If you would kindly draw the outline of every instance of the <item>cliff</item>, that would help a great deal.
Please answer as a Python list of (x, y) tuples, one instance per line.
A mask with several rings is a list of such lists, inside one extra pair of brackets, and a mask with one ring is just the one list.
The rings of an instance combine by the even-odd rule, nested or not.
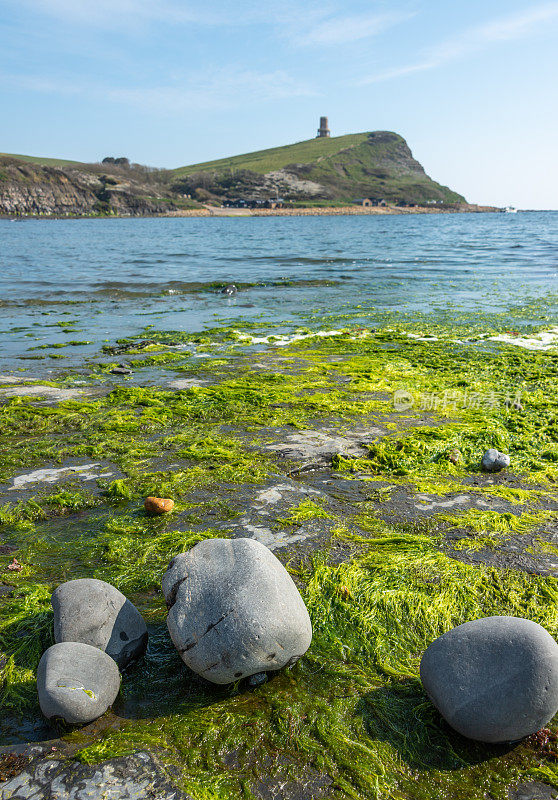
[(98, 165), (80, 165), (52, 166), (39, 163), (28, 163), (11, 156), (2, 156), (0, 160), (0, 213), (11, 215), (27, 214), (56, 215), (93, 215), (106, 214), (129, 215), (148, 215), (161, 213), (177, 207), (160, 177), (141, 168), (123, 169)]
[(466, 202), (463, 196), (432, 180), (413, 156), (405, 140), (397, 133), (378, 131), (331, 138), (314, 139), (290, 145), (181, 168), (173, 171), (176, 178), (174, 185), (191, 194), (208, 193), (217, 197), (246, 197), (273, 198), (278, 195), (290, 201), (318, 200), (331, 201), (351, 201), (358, 198), (415, 204), (434, 202), (450, 204), (462, 204)]
[(281, 198), (287, 205), (314, 204), (349, 204), (362, 197), (391, 204), (420, 205), (435, 204), (454, 208), (467, 202), (461, 195), (432, 180), (413, 156), (405, 140), (396, 133), (380, 131), (329, 138), (322, 138), (171, 170), (156, 170), (136, 165), (114, 163), (93, 164), (20, 156), (0, 155), (0, 214), (83, 215), (115, 214), (120, 215), (154, 215), (185, 208), (199, 207), (203, 203), (219, 205), (237, 201), (260, 203)]

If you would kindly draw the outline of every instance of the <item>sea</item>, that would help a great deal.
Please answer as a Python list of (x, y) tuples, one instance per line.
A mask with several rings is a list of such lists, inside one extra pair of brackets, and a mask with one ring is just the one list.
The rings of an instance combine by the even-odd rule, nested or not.
[[(498, 213), (379, 216), (284, 217), (43, 219), (0, 220), (0, 371), (46, 376), (81, 365), (108, 344), (149, 331), (214, 332), (222, 327), (289, 337), (300, 331), (320, 332), (353, 326), (394, 327), (427, 334), (445, 327), (463, 333), (472, 328), (516, 336), (544, 330), (558, 324), (558, 212), (529, 212), (513, 214)], [(221, 290), (232, 283), (238, 291), (230, 297)]]

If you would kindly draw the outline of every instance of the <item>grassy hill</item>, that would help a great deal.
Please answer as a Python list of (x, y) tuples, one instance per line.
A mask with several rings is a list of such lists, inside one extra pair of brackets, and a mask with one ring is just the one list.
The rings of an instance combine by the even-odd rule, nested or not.
[(433, 202), (452, 204), (464, 203), (465, 199), (457, 193), (431, 179), (413, 156), (405, 140), (396, 133), (383, 131), (354, 134), (332, 138), (317, 138), (294, 144), (183, 167), (172, 171), (176, 190), (206, 199), (217, 198), (272, 198), (279, 194), (290, 201), (351, 201), (359, 197), (414, 204)]
[(360, 133), (331, 138), (316, 138), (288, 145), (268, 149), (178, 168), (172, 171), (176, 175), (187, 175), (202, 171), (222, 171), (232, 169), (242, 169), (249, 170), (262, 174), (281, 169), (288, 165), (295, 163), (305, 164), (314, 162), (319, 159), (337, 155), (342, 150), (366, 142), (369, 133)]
[(36, 164), (43, 166), (56, 166), (60, 167), (69, 166), (84, 167), (85, 165), (81, 162), (77, 161), (43, 157), (38, 157), (25, 155), (15, 154), (0, 153), (0, 158), (12, 159), (27, 163)]

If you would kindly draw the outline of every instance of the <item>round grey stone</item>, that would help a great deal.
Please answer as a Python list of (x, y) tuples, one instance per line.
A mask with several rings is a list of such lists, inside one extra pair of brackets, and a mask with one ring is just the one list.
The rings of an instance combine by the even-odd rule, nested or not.
[(558, 710), (558, 646), (552, 636), (537, 623), (516, 617), (495, 616), (465, 623), (442, 635), (429, 646), (421, 659), (420, 676), (424, 687), (432, 702), (450, 725), (461, 734), (472, 739), (492, 743), (515, 741), (535, 733), (547, 724)]
[(71, 724), (83, 724), (91, 722), (101, 716), (116, 699), (120, 686), (120, 676), (118, 668), (114, 660), (100, 649), (80, 642), (63, 642), (52, 646), (44, 653), (39, 663), (37, 674), (37, 688), (41, 710), (47, 718), (61, 718)]
[(189, 551), (174, 558), (162, 580), (164, 594), (170, 609), (167, 620), (170, 636), (182, 659), (193, 671), (214, 683), (225, 684), (261, 672), (277, 670), (292, 664), (306, 652), (312, 640), (312, 627), (306, 607), (291, 577), (275, 556), (261, 543), (249, 538), (229, 539), (212, 539), (201, 542)]
[(78, 579), (61, 584), (54, 592), (51, 600), (54, 611), (54, 637), (56, 642), (81, 642), (98, 648), (106, 652), (122, 668), (144, 652), (147, 642), (147, 630), (145, 622), (137, 609), (123, 594), (110, 584), (96, 579)]
[(498, 472), (510, 465), (510, 458), (508, 455), (501, 453), (495, 449), (491, 448), (484, 453), (481, 464), (483, 470), (490, 472)]

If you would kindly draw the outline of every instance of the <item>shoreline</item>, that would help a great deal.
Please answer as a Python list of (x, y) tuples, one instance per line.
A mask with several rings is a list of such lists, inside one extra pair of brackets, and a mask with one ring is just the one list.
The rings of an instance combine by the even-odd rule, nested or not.
[(193, 209), (177, 209), (160, 213), (130, 215), (132, 214), (118, 214), (78, 215), (58, 213), (54, 214), (0, 214), (0, 219), (17, 221), (29, 219), (52, 220), (117, 219), (168, 218), (184, 218), (191, 217), (198, 218), (221, 217), (277, 217), (310, 216), (381, 216), (423, 214), (500, 213), (504, 210), (498, 207), (470, 204), (452, 208), (440, 208), (429, 206), (402, 207), (398, 206), (374, 207), (347, 206), (333, 207), (311, 207), (264, 209), (249, 209), (214, 207), (207, 206)]
[(502, 209), (495, 207), (469, 204), (455, 208), (440, 208), (429, 206), (415, 206), (411, 207), (389, 206), (382, 207), (378, 206), (369, 207), (355, 206), (285, 208), (267, 209), (263, 208), (251, 209), (229, 208), (205, 206), (201, 209), (187, 209), (170, 212), (159, 216), (170, 217), (274, 217), (307, 216), (377, 216), (421, 214), (490, 213), (500, 213)]

